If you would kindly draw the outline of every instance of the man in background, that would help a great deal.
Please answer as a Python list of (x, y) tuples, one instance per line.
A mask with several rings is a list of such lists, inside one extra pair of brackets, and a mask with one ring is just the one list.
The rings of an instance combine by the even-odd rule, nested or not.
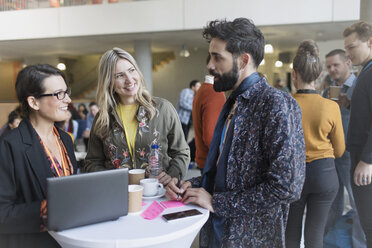
[(274, 87), (280, 90), (289, 94), (290, 94), (290, 91), (286, 85), (285, 81), (281, 78), (279, 78), (275, 81), (274, 86)]
[(192, 80), (189, 85), (189, 88), (187, 88), (183, 89), (180, 93), (179, 99), (177, 107), (177, 112), (179, 116), (182, 126), (186, 141), (187, 143), (189, 129), (192, 123), (192, 106), (195, 93), (197, 92), (201, 85), (201, 83), (197, 80)]
[[(330, 210), (326, 227), (325, 234), (333, 227), (343, 214), (344, 206), (344, 186), (349, 194), (349, 201), (353, 211), (353, 216), (352, 239), (353, 247), (361, 248), (366, 247), (365, 238), (363, 234), (363, 230), (360, 224), (359, 217), (356, 208), (353, 194), (351, 186), (350, 173), (350, 153), (346, 150), (341, 158), (335, 158), (335, 165), (339, 181), (339, 190)], [(350, 71), (351, 63), (350, 59), (347, 58), (344, 50), (340, 49), (336, 49), (331, 51), (326, 55), (325, 60), (326, 67), (333, 82), (332, 86), (337, 86), (341, 87), (341, 92), (337, 100), (335, 100), (339, 105), (342, 119), (342, 123), (345, 137), (347, 135), (350, 116), (350, 103), (355, 85), (355, 75)], [(328, 98), (330, 89), (329, 87), (323, 92), (323, 97)]]
[(344, 43), (346, 55), (352, 62), (354, 66), (360, 65), (363, 67), (357, 78), (355, 88), (351, 100), (350, 119), (347, 137), (347, 144), (346, 149), (350, 152), (351, 162), (351, 176), (352, 180), (351, 184), (358, 213), (360, 218), (360, 222), (365, 233), (367, 241), (367, 247), (372, 247), (372, 217), (371, 213), (372, 205), (372, 183), (372, 110), (372, 23), (361, 21), (345, 29), (343, 34), (344, 38)]
[[(225, 93), (221, 92), (216, 92), (213, 88), (214, 81), (214, 77), (210, 75), (206, 75), (205, 78), (204, 83), (202, 84), (194, 98), (192, 110), (192, 115), (194, 130), (196, 151), (195, 158), (196, 163), (198, 168), (201, 170), (204, 168), (210, 145), (212, 141), (214, 129), (217, 122), (218, 117), (224, 104), (226, 101)], [(208, 64), (211, 56), (208, 56), (207, 63)]]

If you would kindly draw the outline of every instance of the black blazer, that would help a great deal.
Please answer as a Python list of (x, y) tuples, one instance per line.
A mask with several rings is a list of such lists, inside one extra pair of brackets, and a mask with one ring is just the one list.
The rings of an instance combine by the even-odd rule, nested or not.
[[(50, 235), (46, 232), (40, 233), (40, 215), (41, 201), (46, 199), (46, 178), (53, 177), (50, 166), (42, 146), (39, 141), (37, 134), (28, 119), (21, 121), (20, 126), (1, 139), (0, 144), (0, 247), (58, 247), (58, 245)], [(71, 137), (66, 133), (57, 128), (74, 168), (74, 173), (76, 173), (77, 165), (74, 153)]]

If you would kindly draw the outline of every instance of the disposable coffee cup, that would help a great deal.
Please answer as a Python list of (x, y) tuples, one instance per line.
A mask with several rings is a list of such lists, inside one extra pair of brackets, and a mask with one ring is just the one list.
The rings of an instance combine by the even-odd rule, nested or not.
[(142, 209), (142, 199), (143, 187), (139, 185), (128, 185), (128, 211), (129, 213), (133, 213), (140, 212)]
[(342, 87), (340, 86), (330, 86), (329, 95), (330, 99), (334, 100), (338, 100), (341, 92)]
[(133, 170), (129, 170), (129, 184), (131, 185), (135, 184), (139, 185), (140, 184), (140, 180), (145, 178), (145, 170), (143, 169), (131, 169)]
[(161, 189), (163, 189), (163, 185), (160, 183), (159, 183), (158, 179), (154, 178), (146, 178), (148, 179), (144, 179), (140, 180), (140, 185), (143, 186), (143, 196), (147, 197), (154, 196), (158, 195)]

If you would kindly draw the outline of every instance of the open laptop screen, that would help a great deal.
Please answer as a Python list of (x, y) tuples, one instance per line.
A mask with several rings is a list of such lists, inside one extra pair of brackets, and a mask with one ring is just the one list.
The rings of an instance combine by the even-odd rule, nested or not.
[(75, 175), (56, 178), (47, 178), (47, 222), (48, 230), (60, 231), (66, 229), (115, 219), (128, 214), (128, 169), (116, 169), (112, 170)]

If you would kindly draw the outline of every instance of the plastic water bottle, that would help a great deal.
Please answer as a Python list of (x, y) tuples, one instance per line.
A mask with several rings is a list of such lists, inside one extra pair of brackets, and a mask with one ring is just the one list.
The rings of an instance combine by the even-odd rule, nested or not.
[(159, 145), (157, 144), (153, 144), (151, 147), (151, 149), (149, 157), (149, 177), (156, 177), (160, 174), (161, 170), (160, 159), (159, 149)]

